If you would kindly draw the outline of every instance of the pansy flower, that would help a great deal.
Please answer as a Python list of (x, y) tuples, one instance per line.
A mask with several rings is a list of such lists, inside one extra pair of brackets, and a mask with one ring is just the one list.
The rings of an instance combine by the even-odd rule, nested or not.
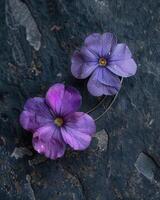
[(111, 33), (103, 33), (105, 34), (94, 33), (89, 36), (85, 39), (84, 44), (79, 51), (75, 51), (72, 57), (71, 71), (74, 76), (79, 79), (84, 79), (90, 76), (87, 86), (90, 93), (94, 96), (109, 95), (113, 95), (117, 93), (120, 89), (121, 85), (119, 77), (127, 77), (131, 76), (135, 74), (137, 69), (137, 66), (134, 60), (133, 60), (131, 52), (126, 44), (122, 43), (117, 44), (116, 37)]
[(95, 134), (96, 128), (94, 120), (87, 114), (82, 112), (77, 112), (81, 104), (82, 98), (80, 94), (75, 88), (71, 87), (65, 87), (64, 84), (56, 84), (49, 88), (45, 98), (36, 97), (28, 99), (24, 106), (24, 110), (20, 116), (20, 122), (23, 128), (33, 133), (33, 146), (36, 151), (44, 155), (49, 158), (54, 159), (58, 158), (63, 156), (67, 145), (68, 145), (75, 150), (82, 150), (86, 149), (89, 145), (91, 141), (93, 135)]

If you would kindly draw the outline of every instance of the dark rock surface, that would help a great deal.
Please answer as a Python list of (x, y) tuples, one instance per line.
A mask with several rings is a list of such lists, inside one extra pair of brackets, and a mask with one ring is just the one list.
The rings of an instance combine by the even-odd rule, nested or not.
[[(159, 170), (160, 162), (160, 87), (160, 5), (159, 0), (136, 0), (45, 0), (0, 0), (0, 42), (1, 46), (0, 51), (0, 199), (7, 200), (17, 199), (24, 200), (120, 200), (160, 200), (160, 194)], [(138, 66), (138, 71), (135, 77), (125, 79), (118, 98), (110, 110), (97, 123), (97, 130), (105, 129), (94, 138), (92, 144), (86, 152), (74, 152), (69, 149), (64, 157), (56, 161), (48, 160), (34, 152), (31, 145), (31, 135), (24, 131), (19, 125), (18, 118), (24, 103), (28, 97), (44, 95), (48, 87), (54, 82), (63, 82), (74, 85), (82, 92), (84, 97), (82, 110), (87, 110), (98, 101), (87, 93), (84, 82), (75, 80), (70, 74), (70, 57), (75, 48), (80, 47), (86, 35), (95, 32), (105, 32), (107, 31), (114, 32), (120, 42), (126, 42), (134, 53)], [(137, 159), (142, 151), (153, 160), (155, 165), (154, 172), (154, 181), (149, 180), (135, 167)], [(100, 114), (109, 101), (108, 97), (104, 105), (97, 109), (93, 116)], [(15, 156), (15, 147), (25, 151), (21, 152), (20, 157)], [(146, 162), (141, 167), (151, 171), (150, 165)]]

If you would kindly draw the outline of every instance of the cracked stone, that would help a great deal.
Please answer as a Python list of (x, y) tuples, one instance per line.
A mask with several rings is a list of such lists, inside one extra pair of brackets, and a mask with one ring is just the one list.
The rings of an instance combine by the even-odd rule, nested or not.
[(97, 144), (99, 151), (103, 151), (102, 152), (107, 150), (108, 142), (108, 136), (107, 132), (103, 129), (101, 131), (97, 132), (94, 138), (96, 138), (98, 140), (98, 144)]
[(152, 159), (147, 155), (143, 153), (140, 153), (136, 161), (135, 166), (139, 173), (143, 174), (146, 178), (152, 181), (153, 181), (155, 172), (157, 167), (156, 166), (156, 165)]
[(28, 156), (32, 156), (33, 154), (30, 150), (25, 147), (16, 147), (13, 152), (12, 151), (11, 157), (14, 157), (16, 159), (23, 158), (26, 154)]

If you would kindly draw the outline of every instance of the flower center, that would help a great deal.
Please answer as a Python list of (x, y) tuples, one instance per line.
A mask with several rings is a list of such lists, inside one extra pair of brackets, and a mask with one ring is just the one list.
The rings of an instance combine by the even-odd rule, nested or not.
[(55, 125), (58, 125), (56, 126), (61, 127), (62, 126), (64, 122), (62, 118), (58, 117), (54, 120)]
[(104, 67), (105, 66), (107, 65), (107, 60), (106, 59), (102, 57), (102, 58), (99, 59), (99, 65)]

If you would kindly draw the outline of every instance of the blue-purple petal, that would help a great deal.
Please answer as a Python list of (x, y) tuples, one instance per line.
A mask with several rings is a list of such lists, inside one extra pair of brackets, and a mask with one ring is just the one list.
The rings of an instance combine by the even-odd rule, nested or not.
[(105, 56), (104, 57), (110, 53), (117, 43), (117, 40), (114, 34), (108, 32), (106, 33), (105, 33), (101, 36), (102, 44), (101, 56)]
[(133, 59), (132, 58), (130, 59), (123, 60), (117, 61), (111, 61), (109, 64), (108, 69), (113, 73), (119, 76), (124, 77), (129, 77), (135, 75), (135, 74), (137, 70), (137, 65)]
[(132, 56), (131, 52), (127, 45), (122, 43), (123, 44), (117, 44), (111, 53), (110, 58), (109, 57), (108, 69), (115, 74), (122, 77), (128, 77), (134, 75), (136, 75), (135, 74), (137, 70), (137, 65), (133, 59)]
[(101, 34), (98, 33), (94, 33), (86, 37), (84, 44), (90, 51), (99, 56), (100, 54), (102, 49), (101, 38), (102, 37)]
[(85, 47), (86, 47), (94, 54), (99, 56), (99, 57), (103, 56), (103, 57), (107, 56), (107, 55), (117, 43), (117, 40), (115, 36), (113, 35), (115, 34), (109, 33), (108, 32), (103, 34), (102, 35), (98, 33), (94, 33), (90, 35), (86, 38), (84, 43)]
[(84, 79), (88, 77), (96, 68), (98, 66), (97, 62), (85, 62), (83, 58), (81, 53), (77, 51), (76, 50), (72, 57), (71, 71), (74, 77), (78, 78), (79, 79)]
[(84, 46), (82, 46), (82, 49), (81, 47), (80, 52), (85, 62), (96, 62), (98, 60), (98, 56), (95, 52), (91, 51), (88, 47)]
[(109, 71), (107, 67), (99, 67), (98, 70), (97, 68), (95, 73), (97, 73), (98, 77), (98, 81), (103, 84), (106, 85), (117, 88), (118, 86), (119, 88), (120, 83), (120, 79), (117, 75), (113, 74), (110, 70)]
[(93, 74), (91, 76), (89, 80), (87, 85), (88, 89), (89, 92), (94, 96), (111, 95), (115, 95), (119, 91), (121, 86), (120, 81), (116, 82), (116, 85), (113, 81), (113, 85), (112, 86), (110, 82), (110, 85), (108, 85), (102, 81), (103, 82), (100, 82), (99, 77), (99, 70), (95, 70)]
[(110, 61), (118, 61), (122, 60), (129, 59), (132, 57), (132, 54), (130, 50), (127, 45), (123, 43), (120, 43), (116, 45), (113, 49), (110, 55)]

